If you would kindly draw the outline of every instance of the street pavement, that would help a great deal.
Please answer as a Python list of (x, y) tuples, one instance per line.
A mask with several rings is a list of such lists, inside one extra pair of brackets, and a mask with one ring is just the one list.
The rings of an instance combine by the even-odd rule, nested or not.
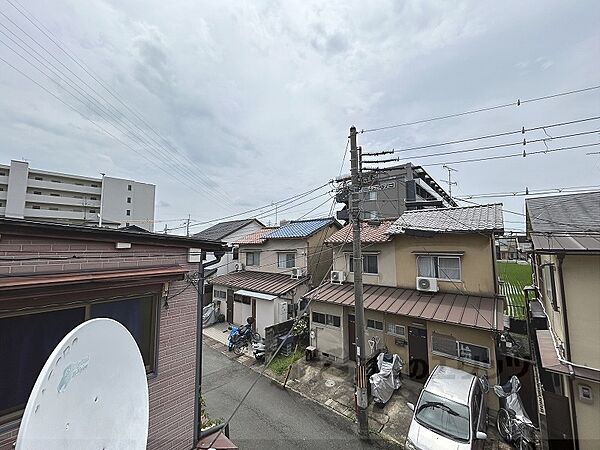
[[(259, 380), (232, 420), (230, 426), (230, 439), (241, 449), (258, 449), (262, 450), (277, 449), (366, 449), (399, 448), (381, 441), (373, 439), (369, 442), (363, 442), (356, 436), (354, 423), (334, 413), (325, 407), (282, 388), (267, 378), (261, 376)], [(210, 419), (228, 418), (259, 374), (247, 367), (231, 359), (207, 345), (203, 345), (203, 375), (202, 390)]]

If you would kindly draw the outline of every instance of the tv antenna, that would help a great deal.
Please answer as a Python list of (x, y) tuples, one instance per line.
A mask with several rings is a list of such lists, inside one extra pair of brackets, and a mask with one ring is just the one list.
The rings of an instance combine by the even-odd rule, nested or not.
[(136, 341), (125, 327), (112, 319), (100, 318), (84, 322), (66, 335), (49, 357), (41, 371), (33, 388), (23, 414), (16, 443), (16, 450), (77, 450), (120, 449), (145, 450), (147, 444), (149, 411), (147, 382), (145, 366)]
[(452, 198), (452, 185), (457, 185), (456, 181), (452, 182), (452, 172), (458, 172), (458, 170), (446, 165), (441, 166), (448, 171), (448, 180), (441, 180), (444, 181), (447, 185), (448, 183), (449, 192), (449, 196), (451, 200)]

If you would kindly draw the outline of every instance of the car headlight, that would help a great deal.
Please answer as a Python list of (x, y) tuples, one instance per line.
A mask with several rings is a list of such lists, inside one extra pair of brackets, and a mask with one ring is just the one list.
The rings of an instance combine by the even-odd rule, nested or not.
[(418, 450), (414, 443), (408, 438), (407, 437), (405, 444), (405, 450)]

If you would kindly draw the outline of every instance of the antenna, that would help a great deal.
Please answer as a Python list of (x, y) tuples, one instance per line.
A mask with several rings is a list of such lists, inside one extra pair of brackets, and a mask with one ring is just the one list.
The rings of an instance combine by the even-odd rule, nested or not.
[(446, 169), (448, 172), (448, 180), (441, 180), (448, 184), (449, 188), (449, 196), (451, 200), (452, 198), (452, 185), (457, 185), (457, 182), (452, 182), (451, 179), (451, 174), (454, 170), (454, 172), (458, 172), (458, 170), (446, 165), (441, 166)]
[(49, 357), (41, 371), (33, 388), (23, 414), (16, 443), (16, 450), (77, 450), (87, 450), (127, 448), (133, 450), (146, 450), (149, 416), (148, 393), (145, 366), (136, 341), (125, 327), (112, 319), (99, 318), (84, 322), (65, 336)]

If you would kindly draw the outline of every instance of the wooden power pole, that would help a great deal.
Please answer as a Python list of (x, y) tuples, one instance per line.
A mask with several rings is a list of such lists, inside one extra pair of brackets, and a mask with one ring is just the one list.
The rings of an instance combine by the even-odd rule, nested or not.
[(355, 379), (356, 387), (355, 393), (356, 399), (356, 410), (359, 435), (363, 438), (369, 438), (367, 409), (368, 405), (366, 361), (365, 338), (365, 323), (363, 301), (363, 288), (362, 277), (363, 265), (361, 249), (361, 235), (360, 203), (361, 187), (359, 153), (357, 145), (356, 129), (353, 125), (350, 129), (351, 157), (351, 190), (350, 194), (351, 202), (350, 215), (353, 233), (353, 259), (355, 310), (356, 362), (356, 375)]

